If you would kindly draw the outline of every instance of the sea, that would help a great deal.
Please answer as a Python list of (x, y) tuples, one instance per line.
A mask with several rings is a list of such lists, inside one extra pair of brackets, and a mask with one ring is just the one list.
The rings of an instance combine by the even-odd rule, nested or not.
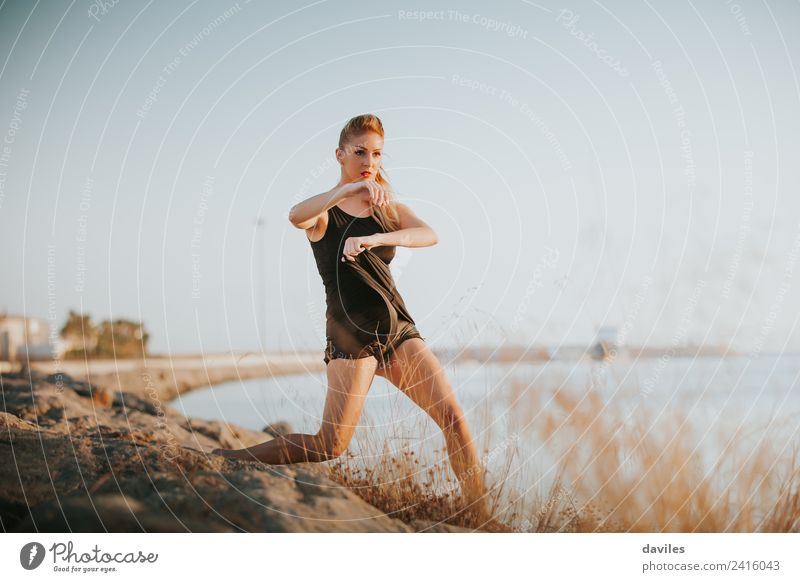
[[(636, 454), (639, 446), (649, 445), (648, 454), (658, 455), (659, 450), (673, 450), (677, 438), (687, 456), (693, 456), (706, 474), (719, 469), (721, 459), (758, 454), (765, 443), (786, 459), (796, 455), (800, 432), (800, 353), (772, 354), (726, 357), (661, 357), (599, 361), (587, 359), (517, 363), (453, 362), (442, 365), (466, 417), (473, 437), (490, 475), (510, 474), (542, 495), (553, 483), (557, 467), (578, 444), (591, 452), (582, 458), (589, 458), (607, 442), (624, 443), (615, 449), (620, 456)], [(206, 389), (198, 389), (178, 397), (171, 404), (187, 416), (224, 421), (257, 431), (272, 423), (288, 422), (294, 432), (314, 433), (319, 429), (327, 388), (325, 372), (228, 382)], [(375, 377), (348, 452), (369, 462), (382, 454), (412, 450), (422, 459), (441, 459), (444, 443), (441, 432), (424, 411), (382, 377)], [(736, 453), (730, 453), (734, 440)]]

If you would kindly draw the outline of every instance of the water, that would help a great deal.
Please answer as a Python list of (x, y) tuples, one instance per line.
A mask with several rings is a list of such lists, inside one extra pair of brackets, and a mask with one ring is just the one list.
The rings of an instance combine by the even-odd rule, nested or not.
[[(753, 360), (743, 357), (721, 357), (621, 360), (610, 363), (587, 361), (551, 361), (538, 364), (457, 364), (444, 367), (464, 411), (479, 449), (491, 472), (501, 473), (511, 466), (516, 478), (530, 483), (539, 493), (551, 485), (555, 467), (567, 449), (594, 427), (613, 426), (622, 431), (632, 430), (645, 412), (653, 421), (653, 434), (667, 444), (673, 435), (691, 439), (689, 448), (702, 457), (706, 470), (710, 470), (728, 441), (737, 431), (746, 448), (767, 440), (788, 452), (800, 433), (800, 354), (765, 355)], [(256, 431), (276, 421), (288, 421), (296, 432), (317, 432), (326, 392), (326, 376), (321, 373), (229, 382), (210, 389), (193, 391), (171, 403), (188, 416), (227, 421)], [(349, 451), (362, 456), (377, 454), (376, 441), (396, 451), (406, 445), (424, 454), (444, 446), (442, 435), (425, 413), (384, 379), (376, 376)]]

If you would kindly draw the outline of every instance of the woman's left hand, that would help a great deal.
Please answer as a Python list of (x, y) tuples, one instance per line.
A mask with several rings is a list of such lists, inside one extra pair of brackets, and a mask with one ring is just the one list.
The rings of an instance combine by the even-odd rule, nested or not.
[(369, 235), (371, 236), (351, 237), (345, 240), (343, 252), (342, 261), (349, 261), (354, 262), (356, 256), (365, 250), (367, 250), (380, 245), (377, 235)]

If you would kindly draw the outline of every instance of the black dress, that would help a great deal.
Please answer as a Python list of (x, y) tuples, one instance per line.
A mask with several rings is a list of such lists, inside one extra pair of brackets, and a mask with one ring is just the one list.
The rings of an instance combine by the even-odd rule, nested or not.
[(376, 357), (379, 368), (387, 365), (394, 350), (404, 341), (414, 337), (423, 339), (397, 290), (388, 265), (395, 256), (395, 246), (382, 246), (364, 250), (351, 261), (342, 262), (344, 244), (347, 238), (355, 236), (366, 236), (381, 232), (389, 232), (382, 212), (376, 208), (373, 216), (355, 217), (334, 206), (327, 210), (328, 224), (324, 236), (318, 241), (309, 241), (326, 291), (326, 345), (324, 361), (327, 365), (331, 359)]

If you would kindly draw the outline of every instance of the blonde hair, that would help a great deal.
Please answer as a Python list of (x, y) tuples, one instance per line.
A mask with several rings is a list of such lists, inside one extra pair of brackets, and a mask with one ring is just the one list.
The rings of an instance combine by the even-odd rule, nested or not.
[[(362, 114), (349, 119), (340, 132), (338, 147), (344, 150), (346, 145), (357, 136), (369, 132), (377, 133), (383, 139), (384, 131), (382, 122), (378, 117), (372, 114)], [(383, 218), (388, 230), (398, 230), (400, 221), (393, 189), (387, 177), (385, 169), (381, 161), (376, 178), (376, 182), (385, 188), (389, 193), (389, 203), (382, 208), (374, 207), (373, 211)]]

